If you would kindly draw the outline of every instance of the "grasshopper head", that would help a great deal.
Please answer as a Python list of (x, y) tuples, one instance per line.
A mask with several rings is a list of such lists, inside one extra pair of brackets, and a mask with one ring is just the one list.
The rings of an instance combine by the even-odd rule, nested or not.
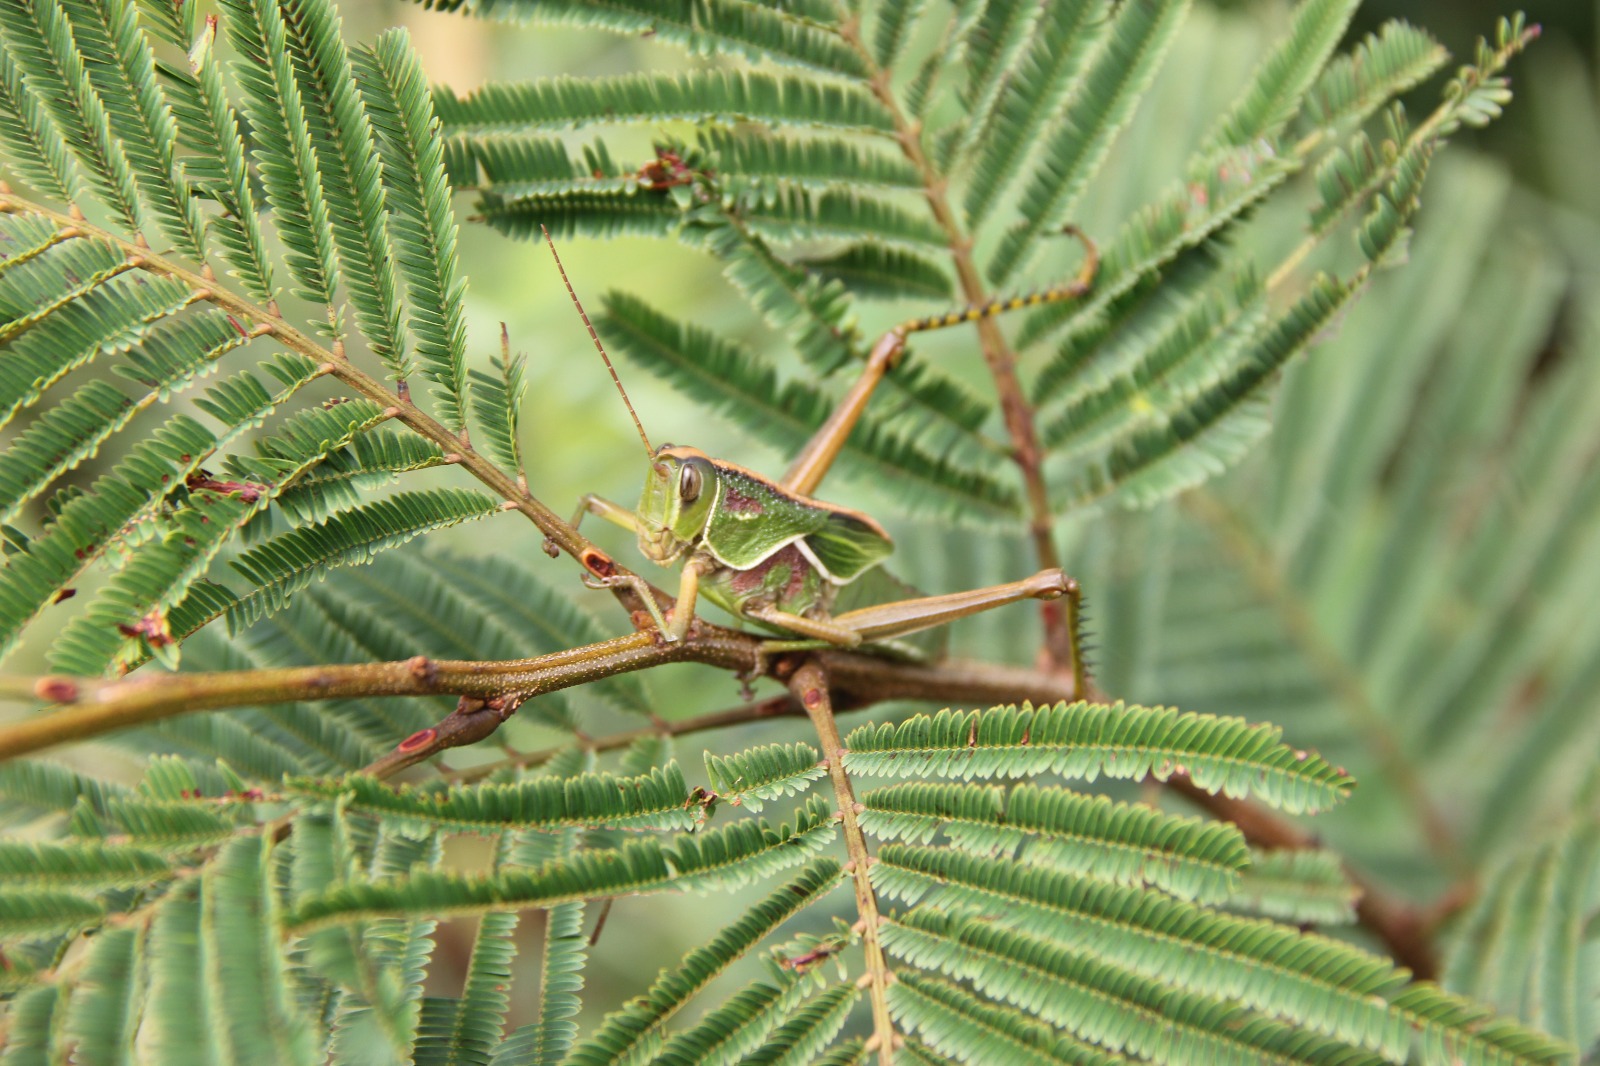
[(658, 563), (669, 564), (702, 536), (717, 493), (716, 470), (710, 459), (698, 449), (667, 444), (656, 450), (646, 479), (638, 512), (640, 521), (639, 544), (642, 554)]

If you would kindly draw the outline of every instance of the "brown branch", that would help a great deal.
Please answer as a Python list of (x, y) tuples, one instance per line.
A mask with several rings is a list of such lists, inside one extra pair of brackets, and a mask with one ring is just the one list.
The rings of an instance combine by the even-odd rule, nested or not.
[[(663, 720), (653, 726), (620, 732), (606, 737), (588, 740), (579, 745), (586, 751), (597, 754), (626, 748), (638, 741), (658, 737), (675, 737), (778, 717), (804, 716), (805, 711), (792, 696), (785, 695), (725, 710), (673, 721)], [(441, 773), (443, 779), (456, 783), (471, 783), (503, 770), (524, 769), (541, 765), (572, 748), (572, 744), (527, 753), (485, 764)], [(382, 775), (376, 763), (365, 772)]]
[[(470, 743), (492, 732), (481, 719), (465, 720), (484, 710), (491, 719), (506, 708), (490, 708), (489, 701), (511, 697), (518, 703), (541, 694), (670, 662), (697, 662), (749, 676), (772, 665), (759, 637), (698, 621), (685, 640), (668, 644), (653, 629), (540, 657), (502, 661), (436, 660), (421, 656), (402, 661), (205, 673), (157, 673), (114, 680), (64, 677), (0, 677), (0, 697), (46, 700), (63, 708), (0, 728), (0, 760), (187, 713), (263, 704), (380, 696), (457, 695), (478, 705), (458, 707), (438, 738), (414, 742), (408, 765), (450, 747)], [(836, 674), (841, 697), (853, 707), (898, 698), (987, 703), (1032, 699), (1042, 702), (1076, 698), (1068, 681), (1033, 671), (957, 661), (923, 664), (891, 662), (866, 653), (828, 652), (819, 656)]]
[(875, 1048), (880, 1066), (894, 1066), (895, 1032), (886, 994), (892, 978), (880, 942), (880, 919), (870, 875), (871, 859), (858, 818), (862, 808), (855, 799), (850, 779), (844, 768), (845, 749), (834, 715), (827, 671), (815, 657), (807, 658), (789, 679), (790, 691), (808, 713), (816, 730), (839, 807), (858, 913), (865, 956), (867, 986), (872, 1010), (874, 1032), (868, 1043), (868, 1050)]
[(754, 639), (715, 628), (688, 641), (668, 644), (650, 630), (537, 658), (502, 661), (433, 660), (422, 656), (395, 662), (302, 667), (232, 672), (155, 674), (111, 681), (60, 677), (0, 679), (0, 695), (31, 696), (67, 705), (62, 709), (0, 728), (0, 759), (13, 758), (62, 743), (85, 739), (119, 729), (198, 711), (275, 703), (358, 697), (452, 694), (484, 700), (511, 695), (528, 697), (667, 662), (691, 660), (736, 670), (752, 670), (757, 660)]
[[(1059, 675), (1024, 669), (955, 660), (925, 665), (895, 663), (851, 653), (821, 653), (817, 656), (830, 672), (835, 715), (872, 706), (886, 700), (913, 699), (991, 705), (1026, 700), (1043, 705), (1077, 698), (1067, 681)], [(780, 717), (803, 717), (807, 713), (798, 700), (789, 694), (688, 718), (659, 721), (653, 725), (580, 742), (580, 747), (597, 754), (626, 748), (637, 741), (660, 736), (675, 737)], [(444, 778), (459, 783), (475, 782), (500, 770), (539, 766), (572, 747), (564, 745), (443, 773)], [(391, 774), (400, 768), (374, 763), (366, 772)]]

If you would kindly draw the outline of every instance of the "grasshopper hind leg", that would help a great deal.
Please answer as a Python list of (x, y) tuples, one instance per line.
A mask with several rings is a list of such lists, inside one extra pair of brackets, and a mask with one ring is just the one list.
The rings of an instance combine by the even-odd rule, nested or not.
[(863, 643), (863, 636), (851, 628), (839, 624), (837, 619), (817, 619), (782, 611), (770, 606), (747, 609), (746, 616), (773, 626), (793, 632), (811, 640), (822, 641), (829, 645), (852, 648)]
[(768, 606), (745, 611), (748, 617), (811, 639), (846, 648), (904, 636), (952, 622), (960, 618), (1028, 599), (1050, 600), (1077, 595), (1078, 583), (1058, 569), (1048, 569), (1019, 581), (962, 592), (900, 600), (848, 612), (826, 619), (817, 619), (778, 610)]
[(849, 629), (868, 642), (902, 636), (951, 622), (957, 619), (1027, 599), (1052, 600), (1077, 594), (1077, 581), (1058, 569), (1047, 569), (1023, 580), (962, 592), (902, 600), (848, 612), (831, 619), (832, 624)]

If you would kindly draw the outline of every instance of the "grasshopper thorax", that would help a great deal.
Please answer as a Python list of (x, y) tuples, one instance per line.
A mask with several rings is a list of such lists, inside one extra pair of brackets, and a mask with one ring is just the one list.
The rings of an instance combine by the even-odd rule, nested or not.
[(720, 491), (716, 467), (707, 455), (695, 448), (665, 444), (653, 453), (637, 514), (639, 521), (639, 544), (642, 554), (659, 564), (669, 564), (702, 537)]

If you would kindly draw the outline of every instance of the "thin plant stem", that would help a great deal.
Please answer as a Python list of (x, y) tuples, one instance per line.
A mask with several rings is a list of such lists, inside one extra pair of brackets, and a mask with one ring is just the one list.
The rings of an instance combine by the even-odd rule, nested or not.
[(867, 1046), (875, 1050), (880, 1066), (894, 1066), (895, 1030), (886, 995), (891, 978), (880, 941), (880, 917), (870, 875), (871, 857), (858, 819), (862, 808), (857, 802), (843, 761), (846, 751), (835, 719), (827, 671), (815, 658), (807, 658), (789, 680), (789, 688), (809, 716), (817, 733), (839, 809), (861, 929), (866, 969), (865, 977), (871, 1006), (874, 1032)]
[[(1462, 68), (1459, 93), (1451, 93), (1407, 136), (1404, 149), (1396, 154), (1397, 160), (1408, 150), (1440, 136), (1440, 128), (1459, 122), (1463, 109), (1463, 102), (1470, 97), (1472, 90), (1498, 74), (1514, 56), (1540, 35), (1542, 29), (1536, 24), (1527, 28), (1520, 36), (1493, 52), (1490, 62), (1483, 67), (1473, 66)], [(1320, 228), (1302, 240), (1268, 277), (1265, 286), (1267, 293), (1276, 292), (1288, 281), (1326, 236)], [(1324, 138), (1321, 130), (1302, 139), (1294, 148), (1294, 155), (1304, 155), (1315, 149)], [(1369, 192), (1392, 174), (1391, 166), (1380, 170)]]
[[(0, 676), (0, 698), (48, 701), (60, 708), (0, 727), (0, 760), (184, 714), (238, 707), (344, 698), (447, 694), (483, 702), (511, 697), (518, 703), (545, 693), (671, 662), (695, 662), (746, 675), (771, 665), (760, 637), (700, 622), (683, 641), (665, 642), (652, 629), (539, 657), (501, 661), (441, 660), (420, 656), (398, 661), (237, 671), (145, 674), (122, 679)], [(986, 704), (1027, 699), (1048, 703), (1078, 697), (1062, 678), (1023, 669), (957, 661), (923, 664), (891, 662), (867, 653), (822, 652), (845, 701), (854, 706), (894, 699), (955, 700)], [(432, 746), (421, 758), (467, 741)]]

